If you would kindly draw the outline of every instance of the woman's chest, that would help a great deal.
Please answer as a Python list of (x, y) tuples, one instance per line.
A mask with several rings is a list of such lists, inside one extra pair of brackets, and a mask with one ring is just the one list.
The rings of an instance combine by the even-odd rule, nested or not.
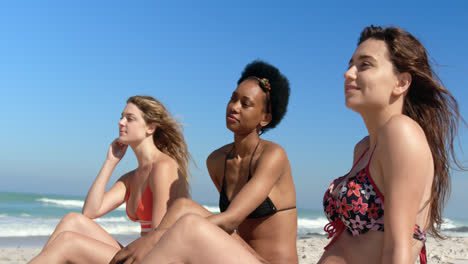
[(351, 231), (356, 231), (356, 235), (360, 231), (369, 229), (372, 230), (380, 226), (378, 223), (383, 216), (383, 208), (384, 210), (383, 198), (371, 178), (367, 169), (361, 169), (353, 175), (348, 175), (338, 178), (331, 184), (324, 197), (324, 211), (331, 222), (339, 218), (347, 226), (349, 226)]

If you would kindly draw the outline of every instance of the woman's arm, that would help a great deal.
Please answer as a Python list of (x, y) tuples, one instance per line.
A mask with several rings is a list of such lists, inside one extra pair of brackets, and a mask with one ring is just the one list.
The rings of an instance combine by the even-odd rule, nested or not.
[[(284, 171), (285, 165), (288, 161), (286, 153), (279, 145), (274, 144), (265, 148), (257, 162), (257, 167), (252, 177), (243, 187), (234, 198), (225, 212), (208, 217), (211, 222), (217, 225), (229, 233), (232, 233), (247, 216), (259, 206), (266, 198)], [(211, 172), (210, 167), (208, 170)]]
[(222, 150), (227, 146), (224, 147), (217, 150), (216, 150), (209, 155), (206, 162), (207, 169), (212, 181), (219, 192), (221, 191), (223, 178), (222, 177), (222, 172), (224, 172), (225, 160), (227, 154), (228, 156), (228, 153)]
[(126, 150), (128, 146), (119, 143), (117, 139), (112, 142), (112, 143), (109, 149), (107, 157), (99, 173), (87, 194), (87, 196), (83, 207), (82, 214), (92, 219), (97, 218), (113, 210), (123, 203), (125, 199), (126, 187), (124, 181), (126, 177), (124, 174), (106, 193), (105, 189), (111, 175), (116, 166), (125, 154)]
[(178, 173), (178, 169), (177, 165), (174, 161), (168, 160), (161, 160), (154, 164), (154, 167), (150, 175), (149, 181), (153, 196), (152, 224), (153, 228), (157, 228), (166, 213), (168, 208), (172, 201), (176, 199), (175, 195), (177, 194), (177, 183), (179, 179)]
[(417, 215), (420, 210), (421, 203), (426, 187), (432, 183), (433, 173), (433, 165), (431, 152), (422, 129), (412, 120), (404, 116), (393, 117), (383, 128), (378, 138), (380, 156), (379, 163), (383, 178), (385, 205), (385, 213), (384, 220), (385, 224), (383, 254), (381, 263), (410, 263), (411, 259), (412, 245), (414, 245), (413, 234)]

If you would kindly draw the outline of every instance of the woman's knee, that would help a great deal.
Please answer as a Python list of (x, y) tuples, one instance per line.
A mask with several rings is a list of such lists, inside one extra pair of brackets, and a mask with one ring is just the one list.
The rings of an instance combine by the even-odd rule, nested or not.
[(183, 216), (176, 222), (175, 227), (176, 230), (185, 235), (193, 236), (197, 237), (200, 235), (206, 234), (207, 228), (211, 228), (208, 226), (212, 225), (206, 218), (201, 216), (197, 214), (186, 214)]
[(70, 212), (63, 217), (60, 224), (65, 226), (68, 228), (66, 229), (71, 229), (73, 230), (78, 229), (78, 230), (84, 225), (86, 221), (90, 221), (90, 219), (83, 215), (84, 214), (74, 212)]

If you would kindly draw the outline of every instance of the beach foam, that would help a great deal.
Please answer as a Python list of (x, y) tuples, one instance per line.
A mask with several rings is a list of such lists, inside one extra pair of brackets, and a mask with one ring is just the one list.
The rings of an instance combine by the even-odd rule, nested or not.
[[(16, 236), (20, 237), (31, 236), (49, 236), (53, 231), (63, 216), (70, 212), (80, 212), (84, 203), (84, 199), (74, 197), (60, 196), (47, 196), (35, 194), (23, 194), (19, 193), (11, 194), (0, 193), (0, 237), (5, 237)], [(110, 233), (113, 235), (137, 235), (141, 232), (139, 224), (131, 221), (127, 218), (125, 211), (125, 203), (116, 210), (102, 217), (94, 220)], [(325, 233), (323, 229), (328, 222), (324, 215), (322, 210), (315, 210), (298, 208), (298, 237), (323, 236)], [(445, 218), (442, 227), (442, 234), (449, 236), (460, 237), (468, 237), (468, 220), (460, 219)], [(219, 213), (219, 207), (214, 205), (205, 204), (204, 207), (213, 213)]]
[[(82, 208), (84, 204), (84, 200), (70, 200), (56, 199), (44, 198), (40, 198), (35, 200), (41, 203), (56, 205), (55, 206), (69, 209), (76, 208), (82, 209), (80, 208)], [(124, 204), (120, 206), (115, 210), (124, 210), (125, 212), (125, 204)]]

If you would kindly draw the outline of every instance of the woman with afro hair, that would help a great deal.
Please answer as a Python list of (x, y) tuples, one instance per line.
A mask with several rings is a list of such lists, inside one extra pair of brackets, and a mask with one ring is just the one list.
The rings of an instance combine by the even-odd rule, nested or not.
[(226, 126), (234, 135), (234, 141), (212, 152), (207, 159), (207, 167), (213, 182), (220, 193), (219, 205), (221, 213), (214, 215), (203, 207), (190, 199), (183, 198), (175, 201), (156, 230), (130, 244), (116, 255), (111, 263), (281, 263), (297, 263), (296, 237), (297, 233), (297, 216), (294, 184), (291, 171), (291, 167), (284, 149), (276, 143), (261, 139), (260, 135), (277, 126), (286, 114), (290, 91), (288, 79), (275, 67), (262, 61), (254, 61), (246, 66), (227, 104), (226, 115)]

